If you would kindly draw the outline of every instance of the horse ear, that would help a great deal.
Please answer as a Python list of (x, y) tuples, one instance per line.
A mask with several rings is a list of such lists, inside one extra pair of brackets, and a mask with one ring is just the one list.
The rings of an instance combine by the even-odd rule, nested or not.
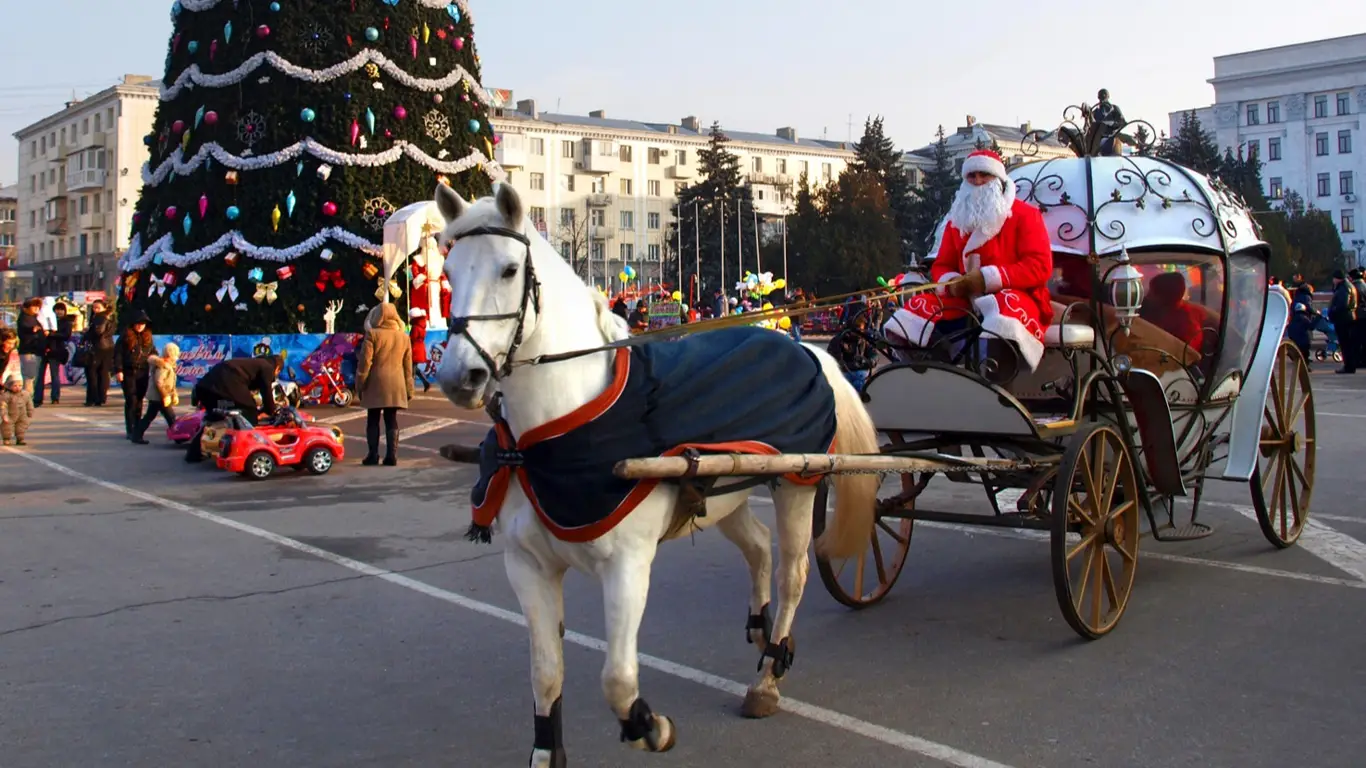
[(447, 185), (439, 183), (436, 188), (434, 198), (439, 212), (448, 223), (457, 219), (468, 209), (469, 205), (454, 189)]
[(524, 209), (519, 196), (511, 184), (504, 182), (498, 184), (496, 192), (496, 201), (497, 209), (509, 225), (515, 227), (520, 225), (524, 216)]

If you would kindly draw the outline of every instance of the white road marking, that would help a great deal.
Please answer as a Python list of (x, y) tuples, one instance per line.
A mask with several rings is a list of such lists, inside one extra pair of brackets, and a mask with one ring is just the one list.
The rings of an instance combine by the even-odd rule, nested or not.
[[(408, 445), (400, 443), (399, 451), (416, 451), (437, 454), (439, 450), (416, 445)], [(344, 435), (347, 439), (362, 442), (366, 442), (366, 437), (355, 435)], [(381, 446), (384, 441), (381, 438)]]
[(1330, 413), (1328, 412), (1317, 412), (1316, 416), (1342, 417), (1351, 418), (1366, 418), (1366, 415), (1360, 414)]
[(116, 422), (112, 420), (107, 421), (88, 418), (59, 412), (54, 414), (57, 418), (73, 422), (82, 423), (98, 429), (110, 431), (124, 431), (124, 426), (122, 422)]
[[(1366, 545), (1354, 538), (1319, 522), (1311, 510), (1305, 527), (1298, 541), (1297, 546), (1358, 579), (1366, 580)], [(1254, 507), (1221, 502), (1205, 502), (1212, 505), (1233, 510), (1247, 518), (1255, 521), (1256, 515)]]
[(463, 420), (454, 418), (435, 418), (423, 424), (410, 427), (400, 430), (399, 435), (400, 440), (406, 439), (442, 429), (457, 424), (465, 423)]
[(1360, 524), (1366, 524), (1366, 518), (1317, 513), (1311, 511), (1311, 518), (1321, 520), (1327, 520), (1337, 522), (1342, 522)]
[[(103, 480), (42, 457), (6, 446), (3, 450), (78, 480), (235, 530), (320, 559), (361, 574), (373, 577), (459, 607), (518, 626), (526, 627), (525, 618), (519, 613), (463, 596), (388, 570), (342, 556), (276, 533), (129, 487)], [(785, 697), (781, 701), (781, 708), (793, 714), (913, 753), (932, 758), (960, 768), (1012, 768), (1005, 764), (942, 744), (866, 721), (820, 706)], [(639, 655), (639, 665), (709, 688), (743, 698), (748, 688), (745, 684), (644, 653)], [(566, 630), (564, 640), (572, 644), (601, 652), (606, 652), (606, 641), (581, 633)]]
[(367, 413), (366, 409), (359, 408), (334, 416), (318, 419), (316, 420), (320, 423), (332, 424), (334, 425), (360, 419), (365, 417)]

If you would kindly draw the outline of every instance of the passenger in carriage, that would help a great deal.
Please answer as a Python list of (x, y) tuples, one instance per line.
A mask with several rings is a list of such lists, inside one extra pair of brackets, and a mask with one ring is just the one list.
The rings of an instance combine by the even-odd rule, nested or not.
[(937, 331), (942, 334), (968, 327), (970, 312), (980, 316), (985, 341), (1003, 340), (1017, 347), (1030, 371), (1037, 367), (1044, 353), (1044, 334), (1054, 315), (1047, 284), (1053, 272), (1052, 247), (1039, 209), (1016, 198), (1016, 190), (1000, 156), (988, 149), (973, 152), (963, 163), (963, 182), (954, 200), (930, 274), (933, 282), (956, 281), (932, 293), (914, 294), (883, 326), (883, 333), (894, 345), (924, 347), (931, 344)]
[(1167, 332), (1196, 351), (1202, 351), (1203, 332), (1205, 315), (1204, 311), (1187, 300), (1187, 286), (1185, 278), (1180, 272), (1158, 274), (1151, 281), (1149, 295), (1144, 299), (1139, 313), (1140, 317)]

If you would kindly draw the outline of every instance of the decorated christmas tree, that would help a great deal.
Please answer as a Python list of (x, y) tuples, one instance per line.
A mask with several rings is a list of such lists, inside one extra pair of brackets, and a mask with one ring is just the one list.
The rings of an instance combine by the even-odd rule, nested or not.
[(160, 104), (146, 142), (151, 159), (142, 169), (144, 186), (133, 215), (133, 238), (121, 264), (120, 312), (146, 310), (156, 332), (241, 334), (321, 332), (329, 305), (345, 302), (335, 321), (336, 332), (361, 330), (365, 307), (409, 290), (410, 271), (401, 270), (386, 284), (380, 258), (385, 220), (402, 206), (430, 199), (437, 183), (448, 183), (468, 199), (486, 193), (502, 172), (492, 160), (496, 138), (488, 122), (489, 95), (482, 89), (468, 4), (441, 0), (177, 0), (171, 8), (174, 29), (168, 47)]

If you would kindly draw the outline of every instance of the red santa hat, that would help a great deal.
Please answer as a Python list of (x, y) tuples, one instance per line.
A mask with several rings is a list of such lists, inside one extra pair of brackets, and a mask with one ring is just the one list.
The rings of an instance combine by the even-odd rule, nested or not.
[(1004, 182), (1010, 182), (1004, 162), (1000, 155), (990, 149), (975, 150), (965, 159), (962, 169), (962, 174), (965, 179), (969, 173), (976, 172), (988, 173)]

